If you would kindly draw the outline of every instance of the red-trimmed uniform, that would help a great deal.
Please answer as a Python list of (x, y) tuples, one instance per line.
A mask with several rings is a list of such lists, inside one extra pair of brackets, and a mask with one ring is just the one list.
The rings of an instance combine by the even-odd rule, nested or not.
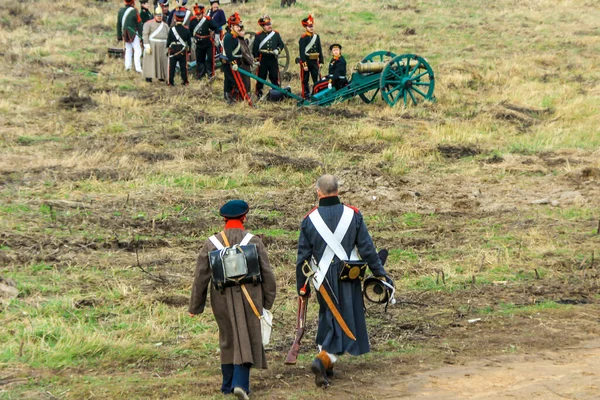
[[(278, 56), (282, 51), (285, 45), (279, 33), (272, 29), (272, 21), (269, 16), (265, 15), (258, 20), (258, 24), (262, 27), (262, 31), (256, 32), (252, 50), (253, 56), (259, 63), (257, 75), (261, 79), (266, 80), (268, 75), (270, 82), (280, 87)], [(264, 84), (258, 81), (255, 88), (257, 97), (262, 97), (262, 91)]]
[[(340, 355), (346, 353), (353, 355), (361, 355), (370, 351), (367, 329), (363, 307), (363, 300), (361, 280), (347, 281), (342, 281), (338, 279), (342, 265), (341, 260), (335, 255), (326, 274), (327, 285), (326, 289), (332, 298), (336, 298), (339, 302), (338, 306), (341, 316), (356, 337), (356, 341), (352, 340), (345, 334), (322, 297), (318, 292), (317, 297), (319, 304), (319, 314), (316, 344), (322, 347), (322, 350), (333, 355)], [(328, 228), (334, 232), (343, 214), (344, 207), (338, 196), (320, 198), (318, 208), (312, 210), (302, 221), (298, 243), (296, 267), (296, 281), (298, 294), (308, 281), (302, 270), (304, 262), (310, 262), (312, 258), (318, 263), (323, 256), (327, 245), (316, 229), (309, 215), (317, 210)], [(385, 276), (386, 272), (378, 256), (370, 235), (363, 220), (363, 216), (357, 208), (351, 207), (355, 212), (341, 244), (348, 255), (355, 247), (362, 260), (367, 262), (372, 273), (376, 276)], [(310, 293), (310, 286), (306, 284), (306, 288)]]
[(305, 99), (310, 98), (309, 81), (309, 76), (311, 77), (314, 85), (318, 82), (320, 66), (323, 62), (323, 56), (320, 38), (313, 30), (314, 22), (313, 16), (309, 15), (308, 17), (302, 20), (302, 26), (305, 27), (306, 31), (299, 40), (299, 51), (300, 71), (302, 86), (302, 93)]
[(180, 71), (183, 85), (188, 85), (187, 62), (187, 54), (191, 47), (191, 32), (182, 24), (185, 17), (185, 12), (179, 9), (175, 14), (176, 25), (170, 28), (167, 40), (167, 47), (169, 54), (169, 76), (168, 85), (174, 86), (174, 81), (176, 65), (179, 64)]
[(215, 54), (214, 37), (214, 32), (218, 32), (218, 28), (209, 16), (205, 15), (205, 7), (202, 5), (193, 6), (195, 15), (190, 23), (190, 29), (195, 43), (196, 67), (196, 78), (199, 79), (206, 75), (214, 76), (214, 58)]
[(119, 10), (117, 18), (117, 38), (119, 41), (123, 40), (125, 45), (125, 70), (130, 70), (132, 66), (132, 56), (136, 72), (142, 73), (141, 59), (142, 55), (141, 41), (142, 29), (142, 19), (137, 9), (135, 9), (135, 4), (134, 0), (125, 0), (125, 6)]

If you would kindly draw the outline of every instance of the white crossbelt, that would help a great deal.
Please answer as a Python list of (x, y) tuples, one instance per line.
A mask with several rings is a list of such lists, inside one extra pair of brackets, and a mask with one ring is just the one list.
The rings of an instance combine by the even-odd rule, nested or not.
[[(208, 238), (218, 250), (221, 250), (225, 248), (223, 244), (217, 239), (215, 235), (213, 235)], [(241, 246), (246, 246), (252, 238), (254, 235), (250, 233), (246, 233), (246, 234), (242, 240), (239, 244)]]
[(166, 27), (168, 28), (166, 24), (163, 22), (161, 22), (158, 28), (149, 36), (149, 40), (152, 41), (161, 42), (165, 42), (168, 40), (164, 39), (156, 39), (155, 37)]
[(182, 24), (185, 26), (187, 23), (191, 14), (191, 11), (189, 10), (187, 10)]
[(185, 48), (186, 46), (186, 44), (182, 39), (178, 33), (175, 27), (175, 26), (171, 28), (171, 29), (179, 43)]
[(307, 46), (305, 48), (305, 54), (308, 55), (309, 55), (309, 51), (315, 43), (317, 39), (318, 35), (316, 34), (314, 34), (311, 40)]
[(195, 36), (199, 30), (206, 21), (207, 20), (206, 17), (202, 17), (202, 18), (198, 24), (194, 29), (193, 34)]
[(241, 49), (241, 45), (238, 39), (238, 44), (236, 48), (232, 51), (232, 56), (235, 58), (242, 58)]
[(275, 32), (276, 31), (273, 31), (268, 35), (260, 42), (259, 46), (259, 50), (274, 36)]
[(133, 7), (129, 7), (124, 13), (123, 17), (122, 18), (122, 30), (125, 31), (125, 24), (128, 14), (134, 9)]
[(317, 209), (310, 214), (309, 217), (318, 233), (327, 244), (327, 246), (317, 266), (311, 265), (315, 274), (316, 279), (314, 283), (316, 289), (318, 290), (324, 280), (333, 259), (336, 255), (341, 260), (359, 260), (356, 249), (353, 249), (349, 258), (341, 243), (347, 232), (353, 219), (354, 211), (351, 207), (344, 206), (344, 210), (341, 218), (333, 234), (322, 218)]

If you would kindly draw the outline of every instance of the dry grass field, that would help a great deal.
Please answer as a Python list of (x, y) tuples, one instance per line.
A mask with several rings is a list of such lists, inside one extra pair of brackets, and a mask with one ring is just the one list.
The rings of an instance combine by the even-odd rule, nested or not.
[[(195, 258), (206, 237), (222, 228), (217, 210), (226, 199), (241, 198), (251, 203), (248, 228), (262, 235), (278, 278), (275, 333), (268, 354), (270, 370), (253, 372), (253, 398), (301, 399), (324, 398), (379, 398), (378, 391), (431, 368), (454, 366), (501, 355), (515, 356), (558, 350), (598, 337), (600, 314), (600, 26), (600, 5), (597, 1), (337, 0), (301, 0), (291, 9), (280, 9), (278, 0), (253, 0), (241, 6), (223, 5), (227, 15), (237, 10), (253, 31), (261, 14), (269, 13), (295, 58), (302, 18), (312, 12), (324, 46), (341, 41), (349, 67), (376, 49), (424, 55), (436, 72), (436, 102), (392, 109), (380, 100), (368, 105), (357, 99), (323, 109), (297, 108), (294, 102), (226, 106), (222, 100), (222, 73), (212, 85), (192, 80), (191, 86), (168, 88), (123, 70), (122, 61), (107, 56), (106, 48), (117, 46), (115, 28), (118, 0), (16, 0), (0, 2), (0, 288), (17, 287), (16, 298), (0, 297), (0, 399), (78, 399), (221, 398), (217, 329), (210, 311), (193, 320), (186, 315)], [(342, 200), (362, 210), (376, 246), (389, 249), (388, 271), (397, 281), (399, 302), (385, 313), (382, 307), (366, 304), (373, 353), (361, 358), (343, 357), (334, 386), (325, 393), (315, 389), (307, 367), (315, 351), (316, 305), (309, 305), (309, 327), (297, 367), (282, 365), (295, 329), (294, 259), (300, 221), (314, 203), (313, 181), (325, 171), (342, 179)], [(301, 90), (294, 65), (285, 78), (296, 94)], [(386, 399), (403, 397), (386, 391)]]

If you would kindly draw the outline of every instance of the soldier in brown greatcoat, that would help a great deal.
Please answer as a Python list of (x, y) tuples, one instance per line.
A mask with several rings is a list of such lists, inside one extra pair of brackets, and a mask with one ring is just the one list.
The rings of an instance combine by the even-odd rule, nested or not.
[(248, 233), (243, 226), (250, 206), (243, 200), (231, 200), (220, 209), (220, 213), (225, 219), (224, 231), (207, 239), (198, 256), (189, 309), (190, 316), (201, 314), (205, 308), (208, 290), (210, 285), (211, 307), (219, 329), (219, 339), (221, 366), (223, 377), (221, 391), (226, 394), (233, 393), (240, 399), (248, 399), (250, 368), (266, 368), (267, 364), (261, 336), (261, 327), (260, 322), (244, 292), (246, 289), (257, 310), (271, 309), (276, 295), (276, 280), (270, 265), (265, 246), (259, 237), (251, 235), (248, 244), (256, 246), (261, 278), (259, 282), (240, 285), (225, 286), (218, 289), (215, 284), (216, 280), (211, 283), (212, 273), (209, 259), (211, 252), (222, 247), (228, 247), (243, 241)]

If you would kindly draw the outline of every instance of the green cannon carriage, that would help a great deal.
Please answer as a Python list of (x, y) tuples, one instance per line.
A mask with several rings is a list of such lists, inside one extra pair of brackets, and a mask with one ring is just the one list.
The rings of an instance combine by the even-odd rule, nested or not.
[(249, 72), (239, 69), (240, 73), (281, 92), (285, 95), (297, 100), (299, 106), (308, 106), (312, 105), (325, 106), (335, 103), (345, 101), (358, 96), (366, 103), (372, 103), (380, 92), (385, 102), (391, 106), (395, 105), (401, 100), (406, 104), (411, 103), (415, 105), (423, 101), (435, 101), (434, 93), (434, 73), (430, 65), (423, 57), (413, 54), (396, 55), (389, 51), (377, 51), (366, 56), (356, 67), (347, 86), (339, 89), (327, 88), (312, 94), (308, 100), (270, 83)]

